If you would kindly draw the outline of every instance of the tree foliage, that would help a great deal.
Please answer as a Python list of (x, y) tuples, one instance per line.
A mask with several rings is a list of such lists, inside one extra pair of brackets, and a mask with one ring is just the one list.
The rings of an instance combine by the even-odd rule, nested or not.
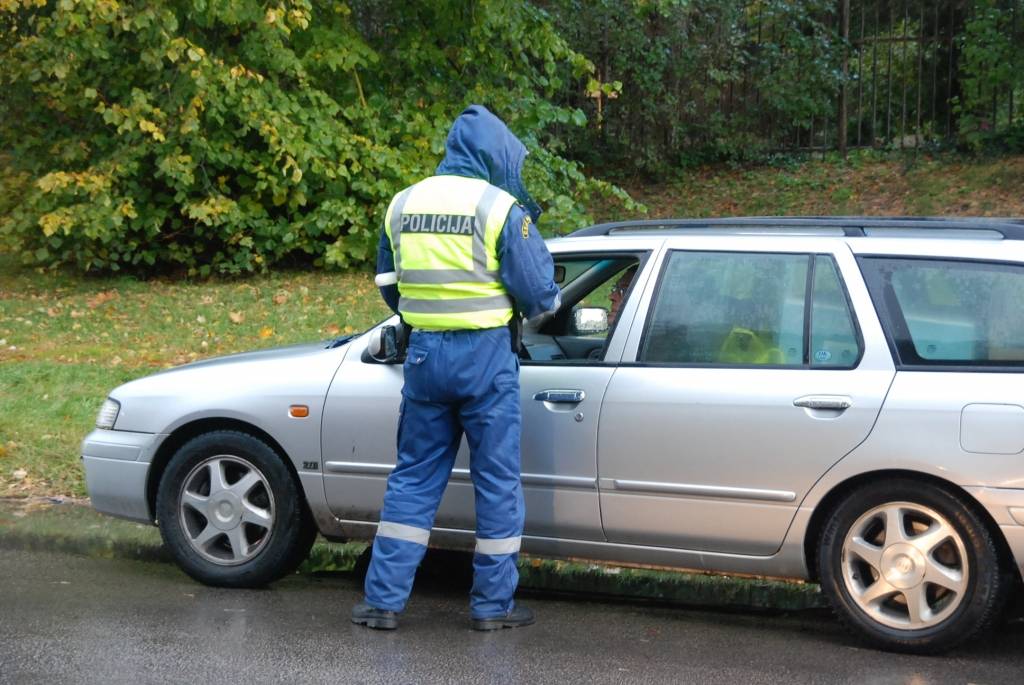
[(586, 110), (591, 122), (589, 129), (572, 133), (572, 153), (589, 162), (653, 173), (695, 163), (755, 157), (774, 143), (759, 130), (759, 124), (771, 121), (779, 134), (829, 114), (841, 80), (836, 35), (830, 24), (836, 3), (831, 0), (629, 0), (550, 0), (549, 5), (571, 46), (593, 61), (599, 79), (622, 82), (621, 92), (609, 97), (580, 98), (578, 90), (566, 92), (563, 102)]
[[(1024, 80), (1024, 0), (974, 0), (972, 11), (960, 40), (962, 96), (955, 101), (960, 135), (966, 147), (976, 150), (1003, 145), (1017, 151), (1024, 151)], [(1005, 122), (1010, 125), (1000, 130), (999, 122)], [(1017, 108), (1014, 113), (1015, 95)]]
[(594, 66), (558, 36), (548, 15), (533, 6), (509, 0), (334, 3), (326, 0), (135, 0), (0, 0), (0, 151), (6, 154), (4, 182), (18, 192), (1, 206), (0, 239), (31, 265), (69, 264), (85, 271), (181, 268), (194, 275), (249, 272), (292, 260), (345, 267), (372, 260), (383, 212), (394, 191), (431, 173), (442, 153), (445, 133), (453, 117), (467, 104), (478, 101), (496, 109), (533, 152), (527, 182), (548, 212), (542, 226), (570, 229), (587, 221), (582, 201), (596, 193), (635, 207), (619, 189), (586, 177), (579, 165), (563, 157), (565, 129), (586, 122), (581, 110), (551, 101), (570, 79), (585, 79)]

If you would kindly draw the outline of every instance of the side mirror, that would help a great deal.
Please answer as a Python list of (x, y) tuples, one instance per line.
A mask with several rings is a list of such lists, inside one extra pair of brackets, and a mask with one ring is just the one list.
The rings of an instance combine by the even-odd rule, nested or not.
[(367, 353), (375, 362), (392, 364), (399, 362), (399, 333), (396, 326), (389, 325), (382, 327), (371, 333), (367, 346)]
[(574, 335), (584, 335), (599, 334), (607, 332), (609, 327), (608, 316), (607, 310), (597, 307), (584, 307), (573, 310), (573, 315), (572, 326)]
[(566, 276), (566, 270), (565, 266), (561, 265), (555, 265), (554, 270), (554, 277), (553, 279), (555, 283), (560, 285), (563, 283)]

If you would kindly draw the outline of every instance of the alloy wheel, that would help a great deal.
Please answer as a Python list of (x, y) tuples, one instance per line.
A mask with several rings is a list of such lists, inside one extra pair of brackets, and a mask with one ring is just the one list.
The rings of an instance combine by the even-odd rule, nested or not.
[(936, 625), (950, 617), (963, 602), (968, 585), (970, 569), (965, 545), (961, 536), (948, 520), (929, 507), (909, 502), (891, 502), (873, 508), (861, 516), (847, 532), (842, 549), (842, 568), (844, 585), (857, 606), (872, 619), (893, 629), (918, 630)]
[(268, 482), (263, 473), (247, 460), (236, 456), (223, 454), (210, 457), (196, 465), (185, 478), (178, 499), (178, 508), (182, 529), (191, 547), (204, 558), (218, 565), (229, 566), (240, 564), (252, 559), (265, 547), (273, 532), (275, 517), (274, 498)]

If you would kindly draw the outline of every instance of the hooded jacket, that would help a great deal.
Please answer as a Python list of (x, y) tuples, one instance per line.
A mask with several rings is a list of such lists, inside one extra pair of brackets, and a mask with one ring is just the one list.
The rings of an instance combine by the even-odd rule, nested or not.
[[(434, 175), (449, 175), (483, 179), (509, 193), (518, 201), (510, 211), (497, 244), (500, 278), (519, 309), (528, 319), (557, 309), (560, 303), (560, 293), (553, 281), (554, 268), (551, 256), (535, 225), (541, 211), (525, 189), (521, 176), (522, 165), (528, 151), (499, 118), (480, 105), (471, 105), (456, 118), (446, 139), (446, 154)], [(377, 274), (394, 273), (394, 255), (386, 232), (382, 230), (378, 249)], [(397, 285), (380, 286), (381, 294), (390, 308), (397, 313), (399, 296)]]

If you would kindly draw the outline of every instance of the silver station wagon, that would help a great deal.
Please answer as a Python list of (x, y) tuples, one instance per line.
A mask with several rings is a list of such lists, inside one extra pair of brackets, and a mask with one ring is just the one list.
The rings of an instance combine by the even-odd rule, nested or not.
[[(562, 311), (524, 335), (522, 367), (522, 478), (527, 506), (524, 550), (530, 554), (817, 580), (843, 622), (877, 647), (919, 652), (945, 650), (993, 623), (1020, 584), (1024, 543), (1024, 221), (854, 218), (747, 218), (623, 223), (595, 226), (549, 242), (563, 294)], [(93, 507), (108, 514), (156, 524), (182, 568), (200, 582), (226, 586), (263, 585), (291, 571), (304, 559), (317, 532), (331, 539), (372, 539), (394, 453), (403, 366), (370, 356), (393, 318), (358, 336), (205, 360), (127, 383), (111, 393), (81, 448)], [(435, 522), (432, 546), (472, 549), (475, 512), (467, 449), (463, 445)]]

